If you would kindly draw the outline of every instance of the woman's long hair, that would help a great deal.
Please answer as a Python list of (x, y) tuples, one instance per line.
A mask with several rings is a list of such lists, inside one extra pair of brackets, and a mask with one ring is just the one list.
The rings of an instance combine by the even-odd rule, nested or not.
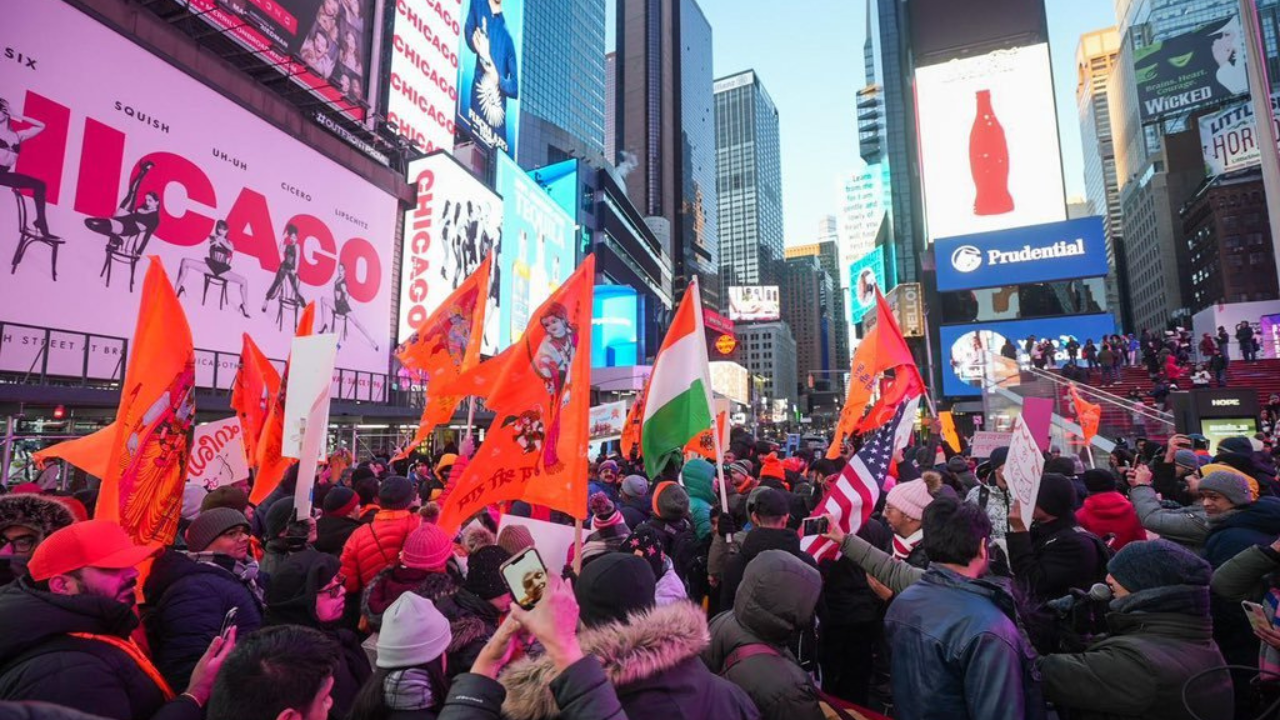
[(388, 704), (384, 687), (388, 676), (400, 670), (421, 669), (426, 671), (430, 685), (431, 695), (431, 710), (437, 710), (442, 707), (448, 690), (448, 683), (444, 669), (443, 654), (425, 664), (407, 668), (378, 668), (361, 689), (352, 704), (347, 720), (386, 720), (393, 711)]

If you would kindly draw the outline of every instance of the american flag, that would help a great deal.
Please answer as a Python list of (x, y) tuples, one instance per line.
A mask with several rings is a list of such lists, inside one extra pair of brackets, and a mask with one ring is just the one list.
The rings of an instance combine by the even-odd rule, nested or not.
[[(878, 428), (848, 463), (834, 482), (829, 485), (826, 495), (816, 508), (813, 517), (831, 514), (846, 534), (856, 533), (869, 518), (877, 503), (894, 454), (901, 447), (905, 446), (913, 419), (919, 407), (919, 395), (898, 407), (891, 421)], [(819, 560), (838, 557), (839, 548), (835, 543), (821, 536), (806, 536), (801, 539), (801, 548)]]

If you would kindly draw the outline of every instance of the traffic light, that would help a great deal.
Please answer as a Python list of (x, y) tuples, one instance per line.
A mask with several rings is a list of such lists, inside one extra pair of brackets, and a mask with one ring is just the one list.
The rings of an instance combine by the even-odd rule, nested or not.
[(56, 420), (61, 420), (65, 418), (67, 413), (64, 405), (59, 404), (54, 408), (53, 413), (53, 418)]

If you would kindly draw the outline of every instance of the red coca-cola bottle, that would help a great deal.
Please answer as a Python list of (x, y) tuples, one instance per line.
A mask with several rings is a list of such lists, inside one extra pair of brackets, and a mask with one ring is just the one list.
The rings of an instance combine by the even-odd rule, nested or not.
[(1004, 131), (992, 108), (990, 90), (980, 90), (976, 92), (977, 109), (970, 136), (970, 154), (971, 172), (975, 186), (974, 214), (981, 216), (996, 215), (1012, 212), (1014, 203), (1008, 189), (1009, 163), (1008, 148)]

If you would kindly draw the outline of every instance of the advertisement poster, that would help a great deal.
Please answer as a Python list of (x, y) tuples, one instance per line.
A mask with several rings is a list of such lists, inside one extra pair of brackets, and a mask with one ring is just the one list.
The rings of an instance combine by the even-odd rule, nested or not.
[(187, 470), (188, 481), (200, 483), (208, 490), (248, 479), (249, 475), (241, 424), (238, 418), (233, 417), (197, 426), (194, 430)]
[(729, 317), (733, 322), (760, 322), (775, 321), (780, 318), (780, 295), (778, 286), (732, 286), (728, 288), (729, 296)]
[(561, 207), (553, 201), (537, 183), (506, 155), (498, 155), (497, 172), (497, 189), (503, 199), (502, 235), (505, 240), (498, 254), (498, 270), (493, 285), (500, 286), (498, 349), (504, 349), (520, 337), (529, 323), (531, 315), (576, 269), (575, 224)]
[(886, 292), (884, 286), (885, 274), (884, 251), (882, 247), (877, 247), (866, 255), (852, 263), (849, 270), (850, 284), (850, 311), (852, 324), (859, 322), (868, 311), (876, 306), (876, 288), (880, 289), (882, 293)]
[(458, 54), (460, 34), (460, 6), (456, 3), (415, 3), (403, 0), (387, 4), (388, 11), (394, 6), (395, 14), (391, 43), (389, 91), (386, 108), (387, 122), (426, 155), (441, 149), (452, 153), (455, 128), (455, 110), (457, 106)]
[[(1083, 346), (1088, 338), (1098, 342), (1101, 337), (1115, 332), (1114, 318), (1109, 313), (1081, 316), (963, 325), (943, 326), (940, 330), (941, 341), (948, 363), (942, 372), (944, 396), (953, 397), (981, 395), (982, 388), (993, 383), (1017, 382), (1020, 367), (1030, 366), (1030, 359), (1026, 350), (1026, 341), (1032, 337), (1039, 339), (1052, 338), (1056, 348), (1056, 366), (1062, 366), (1067, 360), (1065, 345), (1073, 337)], [(1007, 352), (1012, 352), (1016, 357), (1005, 362)]]
[(972, 235), (936, 239), (935, 252), (939, 291), (949, 291), (1002, 286), (1107, 275), (1108, 269), (1103, 216), (1093, 216), (1059, 222)]
[(1134, 70), (1137, 86), (1140, 116), (1144, 124), (1165, 114), (1183, 111), (1198, 106), (1221, 101), (1248, 92), (1244, 38), (1238, 17), (1234, 15), (1202, 26), (1194, 30), (1136, 50), (1134, 58)]
[[(147, 256), (159, 255), (187, 313), (197, 351), (197, 384), (210, 385), (216, 368), (220, 386), (229, 385), (246, 331), (271, 359), (286, 358), (296, 322), (307, 302), (317, 302), (316, 330), (339, 335), (338, 368), (365, 371), (361, 384), (386, 371), (397, 200), (63, 2), (30, 4), (0, 25), (0, 42), (40, 61), (34, 68), (7, 76), (1, 92), (0, 135), (16, 142), (0, 152), (0, 164), (11, 167), (10, 177), (44, 192), (12, 197), (0, 204), (0, 255), (14, 260), (0, 288), (0, 320), (91, 335), (87, 350), (82, 335), (64, 335), (49, 345), (48, 363), (78, 377), (86, 364), (92, 377), (110, 377), (120, 360), (121, 342), (132, 334)], [(27, 371), (20, 359), (0, 347), (0, 368)]]
[(516, 154), (520, 111), (520, 93), (524, 6), (524, 0), (503, 0), (497, 3), (486, 0), (464, 0), (461, 6), (466, 13), (461, 32), (462, 41), (459, 45), (457, 123), (479, 143), (509, 156)]
[(1209, 441), (1209, 453), (1216, 453), (1218, 443), (1228, 438), (1237, 436), (1252, 437), (1258, 432), (1256, 418), (1203, 418), (1201, 422), (1201, 432)]
[(627, 413), (627, 405), (625, 401), (618, 401), (591, 407), (589, 417), (589, 435), (592, 440), (621, 436)]
[(741, 405), (750, 405), (750, 374), (746, 367), (731, 361), (710, 361), (709, 367), (713, 392)]
[(1036, 44), (916, 69), (917, 118), (928, 237), (934, 239), (1066, 220), (1063, 180), (1053, 88), (1047, 44)]
[[(1244, 102), (1214, 113), (1201, 116), (1198, 123), (1207, 175), (1216, 175), (1260, 165), (1259, 137), (1252, 102)], [(1271, 99), (1274, 125), (1280, 138), (1280, 119), (1275, 116), (1280, 113), (1280, 94), (1272, 94)]]
[(1004, 470), (1004, 476), (1009, 487), (1020, 504), (1021, 517), (1026, 528), (1031, 526), (1044, 465), (1044, 455), (1025, 418), (1021, 415), (1015, 420), (1011, 433), (1008, 456)]
[[(491, 249), (500, 248), (503, 231), (503, 201), (447, 154), (441, 152), (413, 162), (409, 167), (408, 177), (417, 187), (418, 202), (405, 216), (402, 250), (401, 283), (397, 343), (404, 342), (454, 290), (479, 267)], [(498, 313), (500, 280), (505, 274), (500, 261), (492, 270), (482, 350), (486, 354), (496, 354), (498, 347)]]
[(636, 289), (623, 285), (596, 285), (593, 292), (592, 339), (592, 367), (614, 367), (635, 365), (638, 361), (639, 339), (639, 299)]

